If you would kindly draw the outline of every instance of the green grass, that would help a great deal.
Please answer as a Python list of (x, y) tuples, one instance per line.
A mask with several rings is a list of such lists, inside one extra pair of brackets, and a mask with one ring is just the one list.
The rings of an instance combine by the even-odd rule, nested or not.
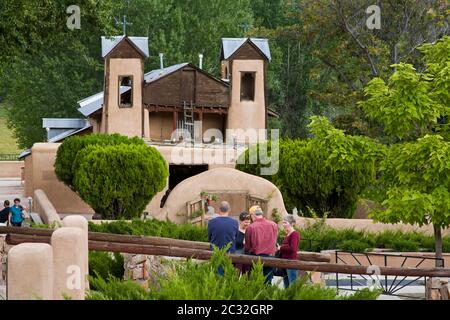
[(17, 142), (13, 135), (11, 130), (7, 127), (6, 120), (6, 112), (0, 104), (0, 154), (16, 154), (21, 152), (21, 149), (18, 148)]

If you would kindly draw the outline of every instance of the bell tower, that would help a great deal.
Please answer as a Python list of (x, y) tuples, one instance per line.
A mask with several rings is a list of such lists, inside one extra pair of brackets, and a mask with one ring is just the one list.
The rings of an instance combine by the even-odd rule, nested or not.
[(148, 112), (144, 107), (142, 101), (142, 91), (144, 79), (144, 60), (148, 55), (148, 38), (144, 37), (129, 37), (125, 35), (111, 38), (102, 37), (102, 53), (105, 63), (103, 108), (100, 132), (109, 134), (116, 133), (131, 137), (140, 137), (149, 138)]
[(222, 79), (230, 83), (231, 97), (227, 120), (227, 129), (232, 129), (238, 133), (236, 137), (239, 142), (249, 141), (248, 133), (252, 130), (267, 129), (266, 71), (267, 65), (271, 58), (267, 39), (247, 38), (242, 39), (238, 38), (224, 38), (222, 41), (222, 50), (221, 54), (222, 64)]

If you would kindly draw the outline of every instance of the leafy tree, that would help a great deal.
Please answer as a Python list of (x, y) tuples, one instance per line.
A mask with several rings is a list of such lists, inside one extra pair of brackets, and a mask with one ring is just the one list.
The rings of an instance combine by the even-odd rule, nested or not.
[(421, 75), (416, 72), (412, 65), (402, 63), (394, 66), (398, 69), (389, 79), (388, 84), (379, 78), (375, 78), (369, 82), (364, 91), (368, 98), (360, 104), (369, 117), (374, 118), (383, 123), (385, 132), (390, 135), (395, 136), (400, 139), (413, 139), (422, 136), (431, 130), (431, 125), (436, 124), (439, 117), (444, 116), (448, 110), (444, 105), (435, 100), (429, 94), (431, 87), (431, 82), (421, 80)]
[(450, 37), (445, 37), (436, 43), (423, 46), (421, 50), (424, 54), (423, 59), (427, 68), (421, 74), (414, 70), (411, 65), (401, 64), (397, 66), (397, 71), (391, 76), (387, 85), (382, 79), (373, 79), (365, 89), (367, 99), (361, 103), (362, 108), (372, 117), (383, 123), (386, 132), (395, 138), (409, 142), (390, 146), (387, 158), (381, 162), (380, 192), (384, 199), (382, 203), (387, 209), (371, 214), (375, 219), (385, 222), (402, 222), (419, 225), (432, 223), (434, 228), (436, 257), (442, 258), (442, 243), (441, 228), (450, 225), (449, 200), (450, 185), (448, 179), (448, 163), (450, 163), (450, 151), (447, 132), (448, 103), (450, 96), (448, 88), (450, 69), (450, 57), (446, 49), (450, 47)]
[[(375, 76), (385, 79), (391, 74), (389, 66), (404, 61), (409, 61), (418, 69), (425, 67), (420, 60), (420, 53), (417, 49), (422, 44), (435, 41), (441, 37), (450, 33), (449, 4), (446, 0), (417, 1), (411, 0), (400, 1), (380, 0), (375, 3), (381, 7), (381, 29), (369, 30), (366, 25), (366, 21), (369, 16), (366, 12), (367, 6), (374, 5), (373, 1), (363, 0), (352, 1), (340, 0), (320, 0), (314, 1), (302, 0), (300, 1), (286, 1), (286, 24), (278, 27), (273, 33), (280, 34), (289, 33), (292, 39), (291, 46), (285, 45), (282, 53), (284, 70), (276, 71), (276, 76), (281, 78), (283, 72), (287, 74), (288, 56), (295, 59), (290, 59), (291, 65), (290, 69), (295, 70), (295, 65), (309, 62), (308, 68), (290, 75), (290, 79), (296, 79), (303, 85), (292, 90), (284, 82), (276, 97), (285, 98), (295, 102), (283, 122), (287, 125), (291, 125), (294, 132), (296, 127), (302, 130), (293, 136), (303, 136), (306, 125), (296, 121), (301, 114), (303, 119), (312, 114), (322, 114), (332, 119), (336, 118), (333, 124), (349, 132), (362, 133), (376, 138), (383, 134), (379, 123), (368, 118), (356, 108), (356, 103), (363, 98), (363, 87)], [(295, 41), (305, 54), (296, 61), (296, 57), (292, 55)], [(277, 99), (280, 113), (284, 114), (282, 107), (286, 106)], [(309, 101), (307, 105), (302, 100), (301, 96), (306, 96)]]
[(225, 36), (234, 37), (243, 35), (241, 24), (245, 22), (252, 23), (252, 13), (249, 0), (226, 1), (145, 0), (124, 1), (108, 0), (81, 0), (76, 3), (81, 9), (81, 29), (69, 30), (66, 25), (67, 17), (66, 8), (74, 3), (67, 0), (50, 1), (18, 0), (16, 1), (0, 1), (0, 103), (4, 102), (8, 111), (8, 123), (18, 141), (21, 148), (31, 147), (33, 143), (43, 141), (45, 137), (45, 131), (42, 127), (42, 117), (79, 117), (77, 110), (77, 101), (103, 89), (103, 61), (101, 57), (100, 36), (121, 34), (121, 26), (114, 23), (114, 18), (119, 19), (124, 13), (133, 24), (127, 27), (127, 35), (149, 36), (151, 57), (146, 61), (146, 70), (159, 68), (158, 52), (165, 52), (166, 65), (184, 62), (197, 62), (199, 52), (204, 54), (204, 68), (217, 75), (219, 68), (218, 54), (220, 46), (220, 38)]
[(209, 72), (218, 76), (220, 71), (219, 54), (222, 37), (240, 37), (244, 35), (242, 24), (252, 24), (253, 20), (250, 0), (237, 0), (233, 1), (221, 0), (212, 1), (204, 0), (135, 0), (121, 10), (132, 20), (133, 25), (128, 28), (130, 35), (149, 37), (151, 55), (146, 62), (146, 70), (158, 69), (160, 65), (158, 52), (164, 53), (164, 62), (166, 66), (183, 62), (190, 62), (197, 64), (199, 60), (198, 54), (204, 54), (203, 68)]
[(165, 160), (155, 148), (143, 145), (123, 144), (105, 146), (97, 145), (92, 145), (83, 149), (78, 156), (79, 166), (75, 173), (74, 180), (74, 186), (81, 198), (105, 219), (129, 219), (139, 217), (147, 205), (156, 193), (162, 190), (165, 186), (168, 175), (168, 169)]
[[(432, 223), (434, 229), (436, 257), (442, 259), (442, 240), (441, 229), (450, 226), (450, 143), (445, 141), (438, 135), (427, 135), (416, 142), (411, 142), (403, 144), (397, 148), (391, 148), (387, 158), (382, 163), (381, 171), (383, 175), (382, 182), (387, 186), (386, 199), (381, 203), (386, 210), (378, 211), (373, 214), (377, 220), (389, 223), (395, 223), (399, 222), (422, 225)], [(435, 266), (443, 266), (439, 264)]]
[[(383, 155), (384, 149), (375, 142), (366, 137), (345, 135), (343, 131), (333, 127), (325, 117), (312, 117), (309, 128), (314, 137), (304, 140), (291, 140), (287, 139), (280, 141), (279, 160), (279, 170), (274, 176), (261, 176), (271, 181), (279, 187), (288, 210), (297, 207), (307, 215), (312, 209), (322, 215), (328, 213), (332, 217), (345, 217), (349, 218), (353, 216), (358, 196), (363, 192), (373, 183), (376, 171), (376, 161)], [(246, 151), (242, 156), (246, 161), (239, 159), (237, 169), (260, 176), (260, 171), (263, 161), (257, 157), (257, 164), (252, 164), (248, 161), (250, 153), (262, 146), (256, 146)], [(268, 148), (270, 155), (272, 149)]]
[(66, 0), (50, 1), (18, 0), (16, 1), (1, 1), (0, 9), (0, 101), (4, 100), (8, 113), (8, 124), (18, 141), (20, 148), (30, 148), (33, 143), (43, 141), (45, 137), (45, 131), (42, 127), (42, 117), (69, 117), (80, 116), (76, 109), (77, 101), (101, 89), (103, 76), (99, 39), (101, 35), (115, 33), (111, 18), (118, 2), (110, 0), (100, 1), (81, 0), (76, 3), (80, 8), (81, 16), (81, 29), (69, 30), (66, 25), (66, 21), (69, 16), (65, 9), (74, 2)]

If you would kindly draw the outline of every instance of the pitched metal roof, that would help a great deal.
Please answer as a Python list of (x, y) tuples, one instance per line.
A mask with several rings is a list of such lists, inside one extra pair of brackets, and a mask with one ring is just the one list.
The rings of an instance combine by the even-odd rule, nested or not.
[(85, 126), (89, 123), (88, 120), (84, 119), (74, 118), (42, 118), (42, 126), (43, 128), (47, 128), (54, 129), (52, 128), (72, 129), (76, 129), (81, 128)]
[[(104, 93), (103, 91), (78, 101), (79, 106), (78, 111), (86, 117), (101, 109), (103, 104), (103, 99)], [(183, 63), (160, 69), (153, 70), (143, 75), (145, 83), (151, 83), (186, 66), (189, 63)], [(121, 86), (120, 92), (123, 93), (131, 89), (126, 86)]]
[(271, 58), (271, 55), (269, 46), (268, 39), (258, 38), (222, 38), (222, 47), (223, 59), (227, 59), (231, 56), (248, 40), (252, 42), (265, 56), (270, 62)]
[(28, 149), (24, 151), (20, 154), (18, 158), (19, 160), (22, 159), (31, 154), (31, 149)]
[[(53, 143), (58, 142), (70, 136), (74, 135), (92, 127), (92, 126), (87, 120), (83, 119), (78, 119), (81, 120), (86, 121), (86, 125), (81, 128), (71, 129), (68, 130), (48, 140), (48, 142), (52, 142)], [(31, 148), (24, 151), (20, 154), (18, 158), (22, 159), (32, 154), (32, 150)], [(64, 119), (51, 119), (54, 120), (66, 120)]]
[(144, 75), (144, 79), (146, 83), (151, 83), (167, 75), (179, 70), (189, 64), (187, 63), (180, 63), (182, 64), (178, 64), (167, 67), (166, 68), (153, 70), (149, 72)]
[[(102, 108), (103, 102), (103, 95), (104, 95), (103, 91), (83, 99), (77, 102), (79, 104), (80, 108), (78, 108), (78, 111), (86, 117), (92, 114)], [(129, 88), (131, 87), (126, 86), (121, 86), (120, 91), (121, 94), (131, 89)]]
[(142, 54), (143, 54), (147, 57), (149, 57), (148, 41), (148, 37), (130, 37), (123, 35), (121, 36), (105, 37), (103, 36), (101, 37), (102, 55), (103, 58), (107, 55), (126, 37), (140, 50)]
[(89, 122), (87, 125), (81, 128), (75, 129), (71, 129), (64, 132), (48, 140), (48, 142), (58, 142), (70, 136), (74, 135), (92, 127), (92, 126)]

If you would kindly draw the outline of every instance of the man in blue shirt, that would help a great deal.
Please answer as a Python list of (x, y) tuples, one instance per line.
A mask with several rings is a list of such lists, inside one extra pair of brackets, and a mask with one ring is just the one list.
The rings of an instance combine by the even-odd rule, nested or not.
[(231, 243), (231, 245), (227, 252), (231, 253), (235, 253), (235, 244), (237, 236), (239, 232), (239, 225), (237, 220), (232, 218), (228, 216), (230, 212), (230, 206), (228, 202), (222, 201), (219, 208), (219, 215), (209, 221), (208, 226), (208, 240), (211, 244), (211, 247), (215, 246), (221, 249), (227, 245)]
[(11, 216), (10, 217), (11, 225), (13, 226), (20, 227), (22, 226), (23, 218), (23, 210), (24, 210), (23, 206), (20, 205), (20, 199), (16, 198), (15, 200), (14, 198), (14, 204), (10, 209)]

